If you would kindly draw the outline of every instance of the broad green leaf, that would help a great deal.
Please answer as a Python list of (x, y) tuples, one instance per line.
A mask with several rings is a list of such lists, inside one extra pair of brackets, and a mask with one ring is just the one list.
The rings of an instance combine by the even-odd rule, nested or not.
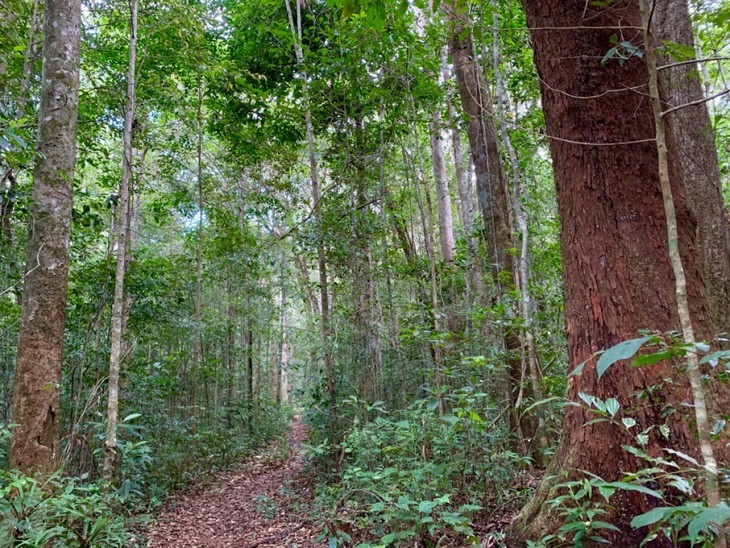
[(723, 525), (726, 521), (730, 520), (730, 508), (726, 503), (721, 503), (714, 508), (703, 508), (700, 512), (690, 523), (688, 527), (688, 535), (691, 542), (697, 542), (700, 533), (708, 530), (711, 522), (719, 526)]
[(650, 335), (638, 338), (624, 341), (605, 351), (600, 357), (597, 364), (598, 379), (600, 379), (610, 366), (618, 361), (628, 359), (634, 356), (643, 344), (650, 340)]
[(419, 503), (418, 507), (418, 511), (421, 513), (430, 513), (433, 509), (433, 508), (437, 506), (437, 502), (429, 500), (424, 500)]
[(666, 514), (671, 514), (675, 508), (659, 507), (658, 508), (654, 508), (648, 512), (634, 517), (631, 522), (631, 526), (635, 528), (641, 528), (658, 522), (664, 519)]

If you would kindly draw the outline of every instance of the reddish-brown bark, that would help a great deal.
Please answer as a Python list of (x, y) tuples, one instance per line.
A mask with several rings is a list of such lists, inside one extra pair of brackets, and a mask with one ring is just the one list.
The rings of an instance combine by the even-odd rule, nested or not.
[[(684, 58), (675, 59), (670, 54), (663, 60), (666, 67), (659, 72), (665, 109), (681, 107), (666, 116), (667, 128), (676, 141), (679, 155), (679, 160), (690, 201), (696, 218), (704, 282), (711, 314), (717, 330), (726, 333), (730, 332), (730, 221), (723, 202), (716, 146), (706, 104), (685, 105), (701, 100), (704, 96), (699, 72), (696, 65), (687, 63), (671, 66)], [(663, 41), (684, 46), (691, 51), (695, 49), (687, 0), (674, 0), (670, 2), (658, 2), (655, 9), (653, 33)]]
[[(659, 179), (653, 116), (647, 92), (648, 73), (644, 59), (634, 56), (627, 60), (609, 60), (603, 67), (600, 60), (612, 46), (612, 34), (641, 46), (640, 17), (636, 0), (618, 0), (609, 7), (594, 7), (582, 0), (523, 1), (532, 35), (551, 150), (562, 230), (563, 272), (570, 370), (588, 359), (584, 372), (569, 379), (567, 398), (578, 402), (580, 392), (606, 399), (612, 396), (620, 401), (623, 412), (637, 420), (636, 432), (649, 426), (666, 424), (671, 430), (669, 441), (652, 432), (648, 452), (658, 454), (665, 446), (696, 455), (698, 448), (693, 428), (683, 417), (685, 405), (692, 402), (688, 379), (669, 362), (638, 368), (622, 363), (614, 365), (599, 383), (592, 354), (634, 337), (643, 329), (665, 332), (679, 327), (673, 274), (668, 255), (667, 234)], [(579, 407), (566, 407), (562, 441), (555, 456), (554, 470), (585, 470), (612, 481), (642, 465), (620, 447), (632, 441), (620, 428), (607, 423), (585, 424), (594, 417)], [(680, 246), (687, 277), (692, 319), (699, 337), (709, 337), (714, 331), (704, 293), (695, 221), (687, 200), (676, 144), (670, 134), (669, 151), (670, 170), (680, 233)], [(652, 502), (635, 493), (618, 495), (612, 501), (617, 507), (611, 520), (624, 530), (615, 541), (637, 546), (645, 533), (630, 529), (630, 517), (646, 510)], [(543, 535), (546, 524), (540, 498), (548, 494), (542, 488), (535, 502), (522, 513), (522, 523), (531, 524), (528, 533)], [(652, 396), (643, 398), (640, 407), (636, 394), (653, 389)], [(667, 409), (677, 410), (665, 419)]]

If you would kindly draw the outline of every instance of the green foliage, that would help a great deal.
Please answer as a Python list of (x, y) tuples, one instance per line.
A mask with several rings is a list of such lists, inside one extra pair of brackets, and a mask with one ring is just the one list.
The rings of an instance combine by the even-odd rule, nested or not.
[(82, 548), (97, 546), (127, 546), (132, 538), (125, 530), (123, 516), (118, 513), (118, 505), (114, 495), (104, 494), (98, 484), (83, 484), (78, 480), (55, 475), (43, 482), (15, 471), (0, 471), (0, 543), (5, 546), (34, 547), (57, 545)]
[[(511, 477), (525, 464), (516, 454), (495, 448), (505, 439), (484, 417), (490, 408), (486, 394), (464, 388), (447, 393), (449, 414), (439, 417), (435, 400), (416, 400), (404, 411), (387, 411), (381, 402), (371, 405), (352, 397), (348, 402), (358, 417), (346, 433), (340, 448), (343, 457), (341, 475), (338, 480), (320, 491), (318, 501), (326, 513), (330, 531), (348, 531), (354, 525), (358, 531), (368, 531), (367, 542), (359, 546), (388, 546), (415, 539), (431, 547), (452, 536), (471, 542), (476, 540), (471, 524), (474, 515), (487, 506), (520, 495), (511, 488)], [(309, 455), (317, 462), (323, 455), (321, 446), (309, 447)]]
[[(570, 541), (575, 546), (584, 546), (589, 542), (610, 543), (601, 533), (620, 532), (613, 524), (599, 519), (617, 509), (609, 503), (617, 492), (634, 492), (649, 498), (651, 506), (659, 502), (670, 505), (653, 507), (650, 511), (632, 518), (631, 526), (637, 529), (648, 528), (642, 547), (660, 538), (666, 538), (674, 544), (688, 542), (690, 546), (711, 546), (723, 523), (730, 520), (730, 508), (724, 503), (711, 508), (696, 500), (694, 485), (703, 474), (703, 468), (696, 459), (669, 446), (663, 448), (665, 455), (651, 455), (647, 448), (651, 436), (669, 442), (671, 438), (671, 430), (668, 424), (648, 424), (638, 432), (639, 418), (630, 416), (635, 407), (623, 408), (616, 398), (603, 399), (589, 394), (579, 393), (585, 408), (596, 417), (585, 424), (607, 423), (621, 435), (628, 435), (633, 443), (621, 445), (624, 452), (644, 463), (644, 467), (626, 475), (619, 481), (608, 482), (597, 476), (580, 470), (575, 473), (582, 478), (556, 484), (547, 503), (562, 517), (562, 525), (554, 534), (546, 535), (537, 543), (530, 543), (532, 547), (557, 545)], [(670, 334), (665, 339), (658, 336), (647, 336), (622, 343), (603, 353), (609, 366), (617, 361), (633, 357), (641, 346), (650, 340), (659, 346), (656, 354), (663, 359), (682, 354), (688, 350), (688, 346), (675, 342)], [(651, 353), (638, 357), (639, 366), (655, 363)], [(724, 350), (707, 355), (707, 363), (725, 358)], [(709, 345), (697, 344), (691, 350), (709, 351)], [(633, 394), (634, 399), (641, 400), (642, 394)], [(723, 421), (717, 428), (721, 429), (725, 426)]]

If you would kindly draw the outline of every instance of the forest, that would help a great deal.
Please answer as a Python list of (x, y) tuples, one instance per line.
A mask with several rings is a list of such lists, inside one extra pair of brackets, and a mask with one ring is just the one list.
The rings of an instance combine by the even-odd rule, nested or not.
[(0, 547), (530, 547), (726, 547), (730, 538), (730, 20), (730, 0), (0, 0)]

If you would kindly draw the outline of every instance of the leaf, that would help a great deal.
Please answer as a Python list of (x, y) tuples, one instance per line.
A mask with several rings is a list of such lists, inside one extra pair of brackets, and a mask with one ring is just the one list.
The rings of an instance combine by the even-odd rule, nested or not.
[(713, 426), (710, 433), (712, 436), (716, 436), (720, 434), (724, 429), (726, 424), (726, 421), (722, 419), (717, 419), (713, 424)]
[(703, 508), (701, 512), (691, 521), (688, 527), (689, 540), (693, 543), (697, 542), (699, 533), (707, 530), (711, 522), (717, 525), (721, 525), (730, 518), (730, 507), (723, 503), (711, 508)]
[(638, 529), (658, 522), (665, 518), (665, 514), (673, 512), (675, 508), (660, 507), (654, 508), (648, 512), (634, 517), (631, 522), (631, 526)]
[(594, 396), (589, 395), (582, 392), (579, 392), (579, 397), (590, 407), (592, 407), (594, 400)]
[(723, 350), (721, 351), (717, 351), (711, 354), (705, 356), (698, 362), (701, 364), (710, 363), (714, 368), (719, 360), (730, 360), (730, 350)]
[(657, 491), (644, 486), (631, 483), (624, 482), (618, 481), (620, 482), (614, 482), (603, 484), (606, 486), (613, 487), (627, 491), (632, 491), (642, 493), (653, 497), (659, 499), (663, 499), (662, 494)]
[(598, 528), (603, 529), (607, 529), (615, 531), (620, 532), (620, 529), (614, 525), (606, 522), (600, 521), (592, 521), (591, 524), (594, 529)]
[(453, 415), (447, 415), (440, 418), (442, 419), (442, 420), (449, 423), (449, 424), (454, 425), (459, 421), (459, 418)]
[(425, 500), (419, 503), (418, 507), (418, 511), (421, 513), (426, 513), (426, 514), (430, 513), (437, 504), (435, 501)]
[(671, 349), (663, 351), (647, 354), (637, 356), (634, 360), (634, 365), (639, 366), (652, 365), (660, 361), (674, 357), (676, 354), (675, 350)]
[(645, 336), (640, 338), (624, 341), (605, 351), (598, 360), (597, 367), (598, 379), (600, 379), (610, 366), (618, 361), (628, 359), (634, 356), (643, 344), (650, 340), (651, 336)]
[(605, 403), (606, 410), (613, 418), (616, 414), (620, 408), (619, 402), (614, 398), (609, 398)]
[(629, 429), (633, 427), (637, 424), (636, 420), (630, 417), (624, 417), (623, 419), (622, 417), (622, 422), (627, 429)]
[(671, 454), (679, 457), (691, 463), (696, 466), (700, 466), (699, 465), (698, 461), (692, 457), (682, 452), (669, 448), (664, 448), (665, 451)]
[(142, 414), (140, 413), (132, 413), (124, 418), (122, 421), (123, 423), (128, 422), (142, 416)]

